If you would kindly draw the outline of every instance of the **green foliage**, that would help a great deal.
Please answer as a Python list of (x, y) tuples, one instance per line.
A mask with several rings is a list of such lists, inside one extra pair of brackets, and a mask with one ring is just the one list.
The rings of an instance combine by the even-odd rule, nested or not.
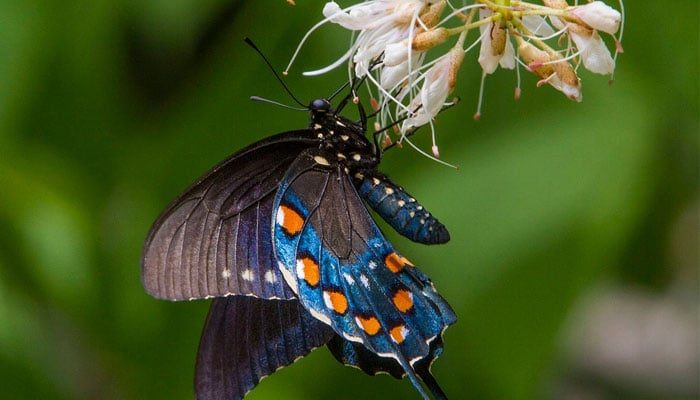
[[(308, 116), (247, 101), (250, 94), (286, 99), (260, 59), (242, 43), (243, 36), (252, 36), (278, 66), (284, 65), (305, 30), (319, 19), (321, 2), (300, 1), (292, 8), (283, 2), (203, 1), (83, 1), (63, 2), (5, 0), (0, 3), (0, 335), (0, 378), (4, 398), (191, 399), (194, 358), (208, 302), (166, 303), (149, 298), (140, 286), (139, 259), (144, 236), (160, 210), (198, 175), (236, 149), (275, 132), (306, 126)], [(608, 88), (606, 78), (584, 74), (584, 103), (575, 105), (550, 88), (535, 89), (533, 79), (526, 79), (522, 101), (512, 102), (514, 76), (500, 72), (488, 81), (483, 121), (473, 122), (479, 74), (473, 53), (468, 55), (457, 92), (465, 101), (441, 117), (437, 125), (442, 158), (461, 167), (456, 172), (425, 159), (407, 147), (389, 153), (383, 167), (450, 227), (453, 239), (447, 246), (422, 247), (390, 234), (396, 245), (427, 272), (458, 313), (459, 323), (448, 331), (446, 352), (433, 369), (452, 398), (527, 399), (543, 397), (557, 362), (561, 327), (583, 291), (609, 279), (663, 288), (670, 266), (666, 255), (672, 222), (698, 196), (698, 1), (674, 1), (672, 18), (666, 2), (628, 2), (628, 25), (615, 84)], [(337, 364), (324, 349), (265, 380), (250, 399), (367, 398), (413, 398), (411, 386), (385, 377), (371, 378)], [(288, 81), (302, 99), (328, 95), (343, 78), (342, 72), (319, 78), (301, 78), (297, 73), (330, 62), (343, 51), (347, 38), (337, 29), (325, 28), (310, 41)]]

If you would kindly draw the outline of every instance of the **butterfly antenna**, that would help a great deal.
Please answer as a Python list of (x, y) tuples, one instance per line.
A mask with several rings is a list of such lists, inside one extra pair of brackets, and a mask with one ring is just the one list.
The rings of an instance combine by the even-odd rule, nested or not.
[(342, 86), (337, 89), (331, 96), (326, 99), (329, 101), (331, 101), (350, 84), (350, 82), (345, 82)]
[(257, 96), (252, 96), (251, 95), (250, 100), (258, 102), (266, 103), (297, 111), (308, 111), (308, 108), (295, 107), (279, 102), (269, 99)]
[(304, 107), (304, 110), (308, 110), (308, 107), (299, 100), (292, 92), (277, 72), (268, 59), (257, 46), (250, 38), (246, 37), (244, 41), (259, 54), (275, 77), (280, 83), (293, 100), (302, 107)]

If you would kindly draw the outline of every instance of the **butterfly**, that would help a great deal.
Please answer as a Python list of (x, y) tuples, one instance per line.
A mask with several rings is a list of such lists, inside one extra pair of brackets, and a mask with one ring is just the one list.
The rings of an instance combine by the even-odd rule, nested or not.
[(359, 123), (339, 115), (340, 105), (335, 111), (328, 100), (318, 98), (308, 106), (312, 118), (308, 128), (277, 134), (242, 149), (213, 168), (170, 204), (153, 225), (145, 243), (142, 261), (142, 282), (147, 292), (156, 298), (172, 300), (213, 299), (201, 339), (196, 366), (195, 390), (198, 399), (241, 399), (265, 377), (325, 344), (337, 360), (370, 374), (385, 373), (397, 378), (407, 377), (425, 400), (430, 398), (420, 381), (439, 399), (447, 398), (430, 372), (431, 365), (443, 351), (442, 333), (457, 320), (453, 311), (426, 276), (387, 241), (368, 211), (368, 205), (399, 233), (413, 241), (426, 244), (446, 243), (450, 238), (447, 229), (414, 198), (377, 169), (382, 155), (378, 145), (366, 138), (366, 122)]

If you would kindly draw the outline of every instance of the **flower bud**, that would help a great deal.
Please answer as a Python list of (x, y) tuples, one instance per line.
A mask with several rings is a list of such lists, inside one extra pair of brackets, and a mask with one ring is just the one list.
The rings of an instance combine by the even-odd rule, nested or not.
[(425, 51), (443, 43), (450, 37), (450, 35), (447, 29), (441, 27), (436, 29), (418, 34), (413, 40), (413, 49), (417, 51)]
[(423, 11), (423, 12), (420, 16), (421, 20), (428, 28), (432, 28), (440, 22), (443, 11), (447, 3), (443, 0), (431, 5)]

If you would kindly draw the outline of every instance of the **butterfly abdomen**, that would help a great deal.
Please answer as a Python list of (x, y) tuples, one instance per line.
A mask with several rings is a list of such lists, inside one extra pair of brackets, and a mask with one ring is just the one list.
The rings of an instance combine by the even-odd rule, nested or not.
[(426, 209), (401, 187), (395, 184), (386, 176), (375, 170), (369, 170), (354, 174), (354, 184), (360, 196), (388, 223), (402, 235), (416, 242), (428, 244), (441, 244), (449, 241), (450, 236), (445, 226), (429, 213)]

